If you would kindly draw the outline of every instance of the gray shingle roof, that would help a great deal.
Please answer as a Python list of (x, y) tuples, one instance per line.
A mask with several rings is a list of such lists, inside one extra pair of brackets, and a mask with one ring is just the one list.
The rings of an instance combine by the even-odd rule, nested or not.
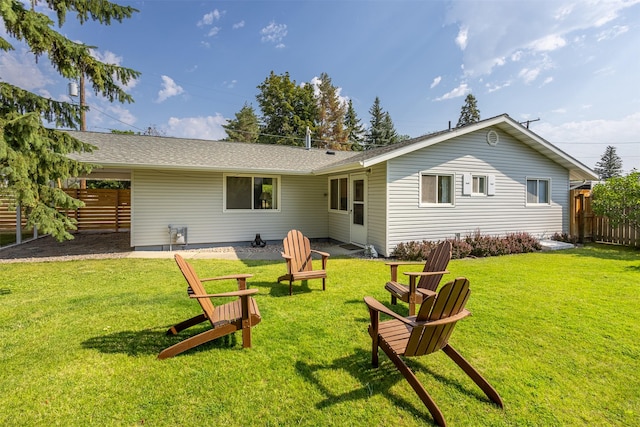
[(297, 174), (310, 174), (314, 170), (351, 157), (358, 156), (357, 152), (331, 151), (316, 149), (307, 149), (300, 147), (176, 138), (89, 132), (67, 131), (73, 137), (97, 147), (92, 153), (73, 154), (72, 158), (86, 162), (99, 164), (105, 167), (132, 168), (160, 168), (229, 171), (254, 171)]

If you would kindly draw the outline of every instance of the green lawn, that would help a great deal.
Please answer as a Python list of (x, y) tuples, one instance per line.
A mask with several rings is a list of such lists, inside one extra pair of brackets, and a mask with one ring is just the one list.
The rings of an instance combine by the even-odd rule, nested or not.
[[(389, 298), (383, 287), (389, 270), (381, 261), (331, 258), (326, 292), (321, 291), (321, 281), (310, 281), (307, 287), (294, 284), (294, 296), (288, 296), (288, 285), (274, 283), (285, 267), (283, 262), (202, 260), (190, 261), (202, 277), (244, 272), (255, 274), (248, 284), (260, 290), (256, 297), (264, 320), (253, 329), (253, 349), (241, 349), (241, 336), (218, 340), (163, 362), (156, 359), (158, 351), (206, 327), (202, 325), (173, 338), (163, 334), (170, 325), (199, 313), (199, 305), (186, 297), (186, 285), (173, 259), (124, 259), (37, 263), (0, 264), (0, 425), (121, 425), (180, 426), (199, 425), (277, 426), (286, 425), (325, 426), (401, 426), (432, 425), (432, 417), (404, 379), (381, 351), (379, 369), (371, 369), (367, 311), (362, 298), (369, 294), (388, 304)], [(474, 315), (459, 323), (449, 342), (495, 386), (505, 402), (504, 410), (494, 406), (465, 374), (442, 353), (408, 361), (441, 409), (450, 426), (640, 426), (640, 252), (599, 245), (572, 250), (480, 259), (453, 260), (448, 277), (467, 276), (473, 292), (467, 306)], [(235, 283), (207, 283), (209, 292), (232, 290)], [(397, 305), (395, 310), (406, 315), (406, 305)]]

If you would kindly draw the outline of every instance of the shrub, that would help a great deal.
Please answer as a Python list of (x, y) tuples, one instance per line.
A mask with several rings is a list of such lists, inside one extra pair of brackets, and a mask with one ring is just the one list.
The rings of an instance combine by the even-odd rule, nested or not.
[[(532, 252), (541, 250), (540, 241), (526, 232), (510, 233), (502, 237), (497, 237), (486, 235), (482, 235), (479, 230), (466, 236), (462, 239), (448, 239), (452, 245), (452, 259), (458, 259), (468, 257), (482, 257), (497, 256), (511, 254)], [(425, 260), (429, 253), (439, 242), (424, 241), (420, 242), (416, 241), (404, 242), (398, 244), (392, 254), (392, 256), (400, 260), (411, 261)]]
[(552, 237), (551, 235), (551, 240), (557, 241), (574, 244), (578, 243), (578, 237), (574, 236), (571, 236), (566, 233), (558, 233), (556, 232)]

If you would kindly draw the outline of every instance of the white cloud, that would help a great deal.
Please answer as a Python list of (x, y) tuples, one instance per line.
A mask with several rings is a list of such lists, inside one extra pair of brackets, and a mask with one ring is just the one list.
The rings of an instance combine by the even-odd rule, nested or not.
[(431, 89), (436, 88), (434, 87), (438, 86), (442, 79), (442, 77), (440, 76), (438, 76), (434, 78), (430, 86)]
[(467, 46), (468, 40), (468, 35), (469, 27), (463, 26), (464, 27), (460, 27), (458, 34), (456, 37), (455, 42), (460, 48), (460, 49), (464, 51)]
[(487, 88), (487, 93), (490, 93), (495, 92), (502, 89), (510, 86), (512, 81), (508, 81), (502, 84), (492, 84), (488, 83), (484, 86)]
[(239, 29), (244, 27), (245, 25), (245, 21), (243, 20), (237, 23), (233, 24), (232, 28), (235, 29)]
[(221, 140), (227, 136), (223, 126), (229, 121), (217, 112), (215, 116), (178, 118), (172, 116), (165, 127), (163, 127), (167, 134), (176, 137), (204, 139), (207, 140)]
[(555, 125), (544, 121), (532, 126), (532, 130), (564, 151), (576, 158), (589, 167), (593, 167), (600, 158), (609, 144), (617, 148), (617, 153), (623, 161), (623, 168), (629, 172), (633, 167), (640, 169), (640, 143), (637, 138), (640, 133), (640, 111), (617, 120), (601, 119), (597, 120), (571, 121)]
[(19, 51), (11, 52), (3, 52), (0, 56), (0, 67), (2, 74), (1, 80), (29, 91), (34, 91), (54, 82), (44, 74), (39, 66), (35, 62), (34, 56), (25, 49), (20, 49)]
[(554, 78), (550, 76), (551, 77), (547, 77), (542, 83), (541, 86), (544, 86), (551, 83), (552, 81), (553, 83)]
[(617, 25), (606, 30), (602, 31), (598, 34), (596, 38), (598, 42), (605, 40), (613, 39), (629, 31), (629, 26), (617, 26)]
[(160, 103), (171, 97), (176, 96), (184, 92), (183, 88), (175, 83), (169, 76), (162, 75), (162, 89), (158, 93), (158, 97), (156, 102)]
[(547, 52), (556, 50), (566, 46), (567, 42), (564, 38), (560, 36), (555, 34), (551, 34), (543, 37), (534, 41), (528, 46), (535, 51), (540, 52)]
[(522, 68), (518, 75), (519, 79), (520, 77), (524, 82), (525, 84), (529, 84), (533, 82), (538, 76), (540, 74), (541, 70), (540, 68), (535, 68), (531, 69), (527, 68)]
[(215, 9), (209, 13), (205, 14), (199, 22), (198, 20), (197, 26), (199, 27), (211, 25), (214, 23), (212, 22), (218, 21), (221, 17), (222, 13), (216, 9)]
[(220, 32), (221, 28), (219, 27), (212, 27), (207, 34), (208, 37), (212, 37), (217, 35)]
[(261, 41), (263, 42), (276, 43), (278, 48), (282, 44), (280, 43), (287, 34), (287, 24), (277, 24), (272, 21), (268, 26), (263, 28), (260, 32), (261, 36)]
[(440, 101), (445, 100), (456, 98), (464, 96), (471, 91), (466, 83), (463, 83), (456, 88), (455, 88), (451, 91), (438, 98), (436, 98), (436, 101)]
[(117, 55), (110, 51), (106, 51), (102, 53), (91, 48), (90, 52), (91, 56), (100, 61), (107, 64), (110, 64), (119, 66), (122, 62), (122, 57)]

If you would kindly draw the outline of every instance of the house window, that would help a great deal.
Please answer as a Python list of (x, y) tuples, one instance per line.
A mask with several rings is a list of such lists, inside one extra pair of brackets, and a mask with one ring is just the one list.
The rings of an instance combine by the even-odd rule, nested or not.
[(527, 179), (527, 204), (549, 204), (550, 200), (549, 196), (550, 180), (546, 179)]
[(472, 179), (472, 194), (477, 195), (486, 195), (487, 193), (487, 181), (486, 176), (473, 176)]
[(330, 210), (342, 211), (346, 212), (348, 207), (348, 181), (347, 177), (336, 178), (330, 179), (329, 192), (329, 206)]
[(278, 209), (278, 178), (269, 176), (225, 176), (225, 209), (230, 210), (274, 210)]
[(453, 200), (454, 182), (453, 175), (443, 175), (421, 174), (421, 204), (434, 204), (453, 205)]

